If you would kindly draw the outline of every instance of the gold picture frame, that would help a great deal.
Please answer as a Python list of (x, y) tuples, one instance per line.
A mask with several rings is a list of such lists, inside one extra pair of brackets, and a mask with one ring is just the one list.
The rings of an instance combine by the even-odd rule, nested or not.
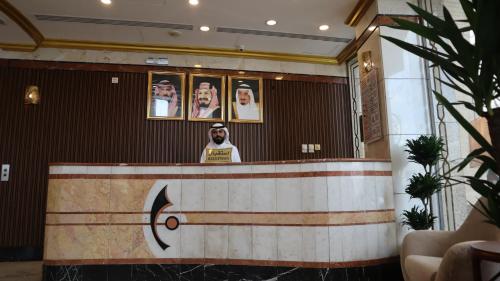
[[(152, 71), (148, 71), (148, 88), (147, 111), (147, 119), (152, 120), (184, 120), (185, 114), (184, 107), (185, 109), (185, 80), (186, 74), (182, 72)], [(172, 90), (175, 96), (171, 96)]]
[[(242, 123), (263, 123), (264, 100), (263, 95), (263, 77), (247, 76), (241, 75), (243, 76), (228, 76), (228, 93), (229, 99), (228, 114), (229, 122)], [(247, 104), (237, 104), (241, 101), (238, 98), (238, 90), (247, 90), (246, 100)], [(243, 106), (246, 107), (243, 112)]]
[[(205, 73), (197, 73), (195, 74), (191, 73), (189, 77), (189, 87), (188, 120), (191, 121), (218, 122), (224, 122), (225, 106), (225, 75)], [(200, 103), (201, 100), (203, 104)]]

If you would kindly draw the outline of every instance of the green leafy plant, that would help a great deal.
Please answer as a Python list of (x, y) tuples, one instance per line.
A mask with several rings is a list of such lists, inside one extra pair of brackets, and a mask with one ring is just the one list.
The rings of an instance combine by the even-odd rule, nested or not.
[(422, 165), (427, 172), (427, 169), (436, 164), (440, 156), (444, 146), (443, 141), (439, 138), (433, 135), (429, 136), (422, 135), (418, 139), (414, 140), (407, 140), (406, 145), (409, 148), (405, 151), (410, 153), (410, 156), (407, 158), (411, 161)]
[(423, 202), (425, 207), (427, 205), (431, 196), (442, 188), (442, 185), (440, 177), (427, 173), (425, 174), (418, 173), (417, 175), (413, 175), (411, 179), (410, 178), (410, 183), (404, 191), (409, 194), (412, 198), (418, 198)]
[[(482, 203), (478, 209), (486, 217), (488, 222), (500, 228), (500, 181), (492, 182), (481, 179), (487, 172), (500, 174), (499, 156), (500, 150), (500, 108), (493, 108), (492, 102), (500, 97), (500, 33), (492, 32), (492, 28), (500, 26), (500, 0), (459, 0), (466, 17), (462, 22), (467, 26), (459, 28), (448, 10), (444, 6), (442, 19), (414, 5), (409, 4), (421, 19), (419, 23), (396, 18), (392, 19), (399, 25), (395, 28), (412, 32), (422, 37), (430, 43), (430, 47), (412, 44), (399, 39), (381, 36), (405, 50), (431, 62), (431, 67), (439, 67), (446, 79), (440, 79), (441, 83), (469, 97), (470, 101), (449, 102), (440, 92), (433, 91), (436, 98), (468, 133), (479, 143), (480, 148), (473, 151), (458, 165), (452, 169), (460, 171), (473, 160), (479, 160), (481, 164), (474, 176), (454, 180), (458, 183), (466, 183), (483, 196), (487, 198), (487, 203)], [(456, 106), (462, 106), (487, 119), (492, 145), (457, 111)], [(476, 43), (469, 42), (464, 36), (464, 32), (473, 32)]]
[(403, 224), (408, 226), (415, 230), (426, 230), (432, 227), (436, 217), (432, 216), (432, 214), (428, 213), (426, 209), (421, 209), (417, 206), (415, 206), (409, 211), (407, 210), (403, 211), (403, 216), (404, 218), (402, 222)]
[(407, 140), (406, 145), (407, 149), (405, 151), (409, 153), (408, 159), (413, 162), (420, 164), (424, 168), (425, 174), (419, 173), (412, 176), (408, 185), (405, 190), (412, 198), (420, 199), (423, 205), (423, 210), (416, 206), (409, 211), (404, 211), (402, 215), (404, 218), (402, 223), (416, 230), (428, 229), (432, 227), (436, 218), (432, 213), (430, 206), (430, 201), (433, 194), (442, 189), (441, 176), (432, 173), (435, 165), (442, 155), (443, 143), (442, 139), (435, 136), (422, 136), (415, 140)]

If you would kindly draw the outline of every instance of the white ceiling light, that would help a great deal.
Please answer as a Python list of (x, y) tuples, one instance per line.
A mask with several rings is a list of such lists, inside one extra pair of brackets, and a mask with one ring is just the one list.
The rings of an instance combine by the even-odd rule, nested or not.
[(194, 67), (196, 68), (200, 68), (203, 66), (200, 64), (195, 64)]
[(189, 0), (189, 4), (193, 6), (195, 6), (199, 4), (199, 1), (197, 0)]
[(205, 31), (206, 32), (210, 30), (211, 29), (207, 26), (201, 26), (200, 29), (201, 31)]
[(270, 26), (273, 26), (277, 24), (277, 22), (278, 21), (271, 19), (267, 21), (266, 20), (266, 24)]
[(321, 25), (320, 27), (319, 25), (319, 30), (324, 31), (328, 30), (329, 28), (329, 26), (327, 25)]
[(100, 0), (102, 4), (109, 5), (111, 4), (111, 0)]

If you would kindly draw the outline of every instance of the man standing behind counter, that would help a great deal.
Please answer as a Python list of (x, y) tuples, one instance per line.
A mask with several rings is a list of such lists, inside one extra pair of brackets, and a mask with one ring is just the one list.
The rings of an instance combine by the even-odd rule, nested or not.
[(241, 162), (240, 156), (237, 147), (231, 144), (229, 140), (229, 133), (227, 129), (222, 123), (217, 123), (212, 125), (211, 129), (209, 130), (208, 135), (210, 141), (205, 148), (200, 159), (200, 163), (222, 163), (237, 162)]

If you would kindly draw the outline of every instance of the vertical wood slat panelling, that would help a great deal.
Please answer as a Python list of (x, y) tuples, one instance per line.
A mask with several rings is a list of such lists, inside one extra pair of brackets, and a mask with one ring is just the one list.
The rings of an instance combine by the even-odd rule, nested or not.
[[(11, 164), (10, 182), (0, 182), (0, 247), (41, 247), (43, 242), (48, 166), (48, 162), (141, 163), (177, 163), (198, 162), (202, 151), (208, 140), (207, 132), (211, 124), (206, 122), (170, 121), (146, 121), (146, 102), (147, 74), (143, 72), (118, 72), (52, 69), (0, 66), (0, 162)], [(322, 158), (353, 157), (349, 97), (347, 84), (337, 83), (274, 80), (264, 79), (264, 124), (228, 124), (232, 142), (239, 148), (242, 159), (246, 162)], [(25, 106), (22, 101), (25, 87), (31, 84), (38, 85), (41, 92), (41, 104), (34, 106)], [(321, 144), (321, 151), (313, 154), (301, 154), (301, 143)], [(111, 84), (111, 77), (119, 77), (119, 84)]]

